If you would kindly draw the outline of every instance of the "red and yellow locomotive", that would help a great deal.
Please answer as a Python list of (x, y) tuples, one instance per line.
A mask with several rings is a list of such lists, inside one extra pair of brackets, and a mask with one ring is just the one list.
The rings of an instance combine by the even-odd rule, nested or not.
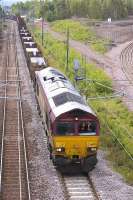
[(99, 144), (99, 122), (97, 117), (93, 111), (86, 103), (81, 96), (76, 90), (66, 77), (62, 73), (51, 67), (36, 72), (36, 93), (41, 112), (45, 125), (45, 129), (48, 139), (48, 146), (50, 153), (50, 155), (55, 165), (60, 166), (65, 166), (71, 163), (81, 163), (83, 171), (87, 172), (91, 170), (95, 166), (97, 162), (97, 151)]

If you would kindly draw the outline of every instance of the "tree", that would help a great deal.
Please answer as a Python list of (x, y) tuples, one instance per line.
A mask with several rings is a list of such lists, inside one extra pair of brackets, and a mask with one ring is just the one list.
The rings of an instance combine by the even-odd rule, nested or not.
[(52, 21), (56, 19), (55, 8), (55, 6), (53, 2), (51, 1), (46, 0), (44, 6), (44, 10), (43, 10), (45, 17), (48, 21)]
[(13, 9), (14, 13), (18, 13), (31, 12), (31, 9), (32, 11), (34, 6), (34, 13), (35, 17), (39, 17), (42, 16), (42, 12), (47, 20), (52, 21), (58, 19), (62, 19), (69, 18), (73, 16), (82, 17), (88, 17), (96, 19), (104, 19), (110, 17), (113, 19), (120, 19), (125, 17), (129, 14), (133, 14), (133, 0), (45, 0), (44, 2), (44, 6), (43, 10), (40, 4), (40, 0), (29, 0), (31, 1), (21, 2), (17, 3), (12, 6), (12, 11)]
[(129, 15), (132, 15), (133, 13), (133, 0), (125, 0), (124, 2), (127, 9)]
[(70, 2), (66, 0), (55, 0), (54, 3), (55, 7), (55, 11), (57, 19), (64, 19), (69, 17), (69, 13), (70, 13), (68, 9), (69, 7), (68, 3)]
[[(105, 8), (104, 11), (104, 17), (109, 17), (109, 16), (113, 19), (119, 19), (123, 17), (126, 17), (127, 15), (127, 10), (125, 4), (126, 3), (122, 0), (104, 0), (103, 3), (103, 7)], [(106, 8), (106, 13), (105, 11)]]
[(101, 19), (102, 17), (102, 11), (101, 2), (98, 0), (91, 0), (89, 4), (89, 13), (88, 13), (91, 18), (97, 19)]

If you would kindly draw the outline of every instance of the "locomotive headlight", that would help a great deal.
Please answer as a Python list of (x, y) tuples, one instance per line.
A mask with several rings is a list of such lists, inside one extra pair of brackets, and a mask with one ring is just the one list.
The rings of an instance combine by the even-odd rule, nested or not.
[(88, 147), (87, 150), (88, 153), (96, 153), (97, 149), (96, 147)]
[(56, 152), (63, 153), (61, 152), (65, 152), (65, 148), (63, 147), (57, 147), (56, 150)]
[(90, 147), (91, 151), (96, 151), (98, 149), (95, 147), (91, 147), (91, 149)]

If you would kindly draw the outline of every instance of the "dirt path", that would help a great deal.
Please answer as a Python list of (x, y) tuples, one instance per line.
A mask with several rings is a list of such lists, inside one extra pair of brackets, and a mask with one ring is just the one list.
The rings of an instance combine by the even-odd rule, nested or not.
[[(87, 58), (88, 62), (90, 62), (90, 61), (96, 64), (97, 66), (102, 68), (110, 77), (113, 81), (114, 88), (120, 90), (127, 95), (123, 99), (124, 103), (126, 104), (131, 111), (133, 111), (133, 104), (131, 100), (127, 97), (131, 94), (133, 94), (133, 88), (128, 81), (123, 81), (127, 79), (121, 67), (120, 59), (120, 55), (123, 49), (125, 49), (131, 42), (132, 41), (128, 42), (121, 44), (120, 44), (115, 47), (114, 47), (108, 52), (104, 55), (101, 55), (95, 52), (87, 45), (77, 41), (71, 40), (70, 41), (70, 47), (74, 48), (77, 52), (79, 52)], [(60, 33), (59, 33), (52, 31), (48, 25), (47, 23), (44, 28), (46, 32), (47, 31), (50, 32), (53, 37), (58, 40), (63, 41), (65, 40), (65, 36), (64, 36)]]

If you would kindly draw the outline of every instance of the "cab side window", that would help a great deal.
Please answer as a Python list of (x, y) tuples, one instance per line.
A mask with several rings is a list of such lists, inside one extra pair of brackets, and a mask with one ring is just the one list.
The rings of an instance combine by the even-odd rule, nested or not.
[(74, 123), (70, 122), (58, 122), (56, 126), (56, 135), (64, 136), (65, 135), (74, 135), (75, 134), (75, 130)]
[(78, 127), (79, 133), (79, 134), (83, 135), (82, 134), (88, 135), (86, 134), (90, 135), (92, 132), (92, 136), (95, 132), (96, 134), (96, 122), (94, 121), (83, 121), (79, 123), (79, 129)]

